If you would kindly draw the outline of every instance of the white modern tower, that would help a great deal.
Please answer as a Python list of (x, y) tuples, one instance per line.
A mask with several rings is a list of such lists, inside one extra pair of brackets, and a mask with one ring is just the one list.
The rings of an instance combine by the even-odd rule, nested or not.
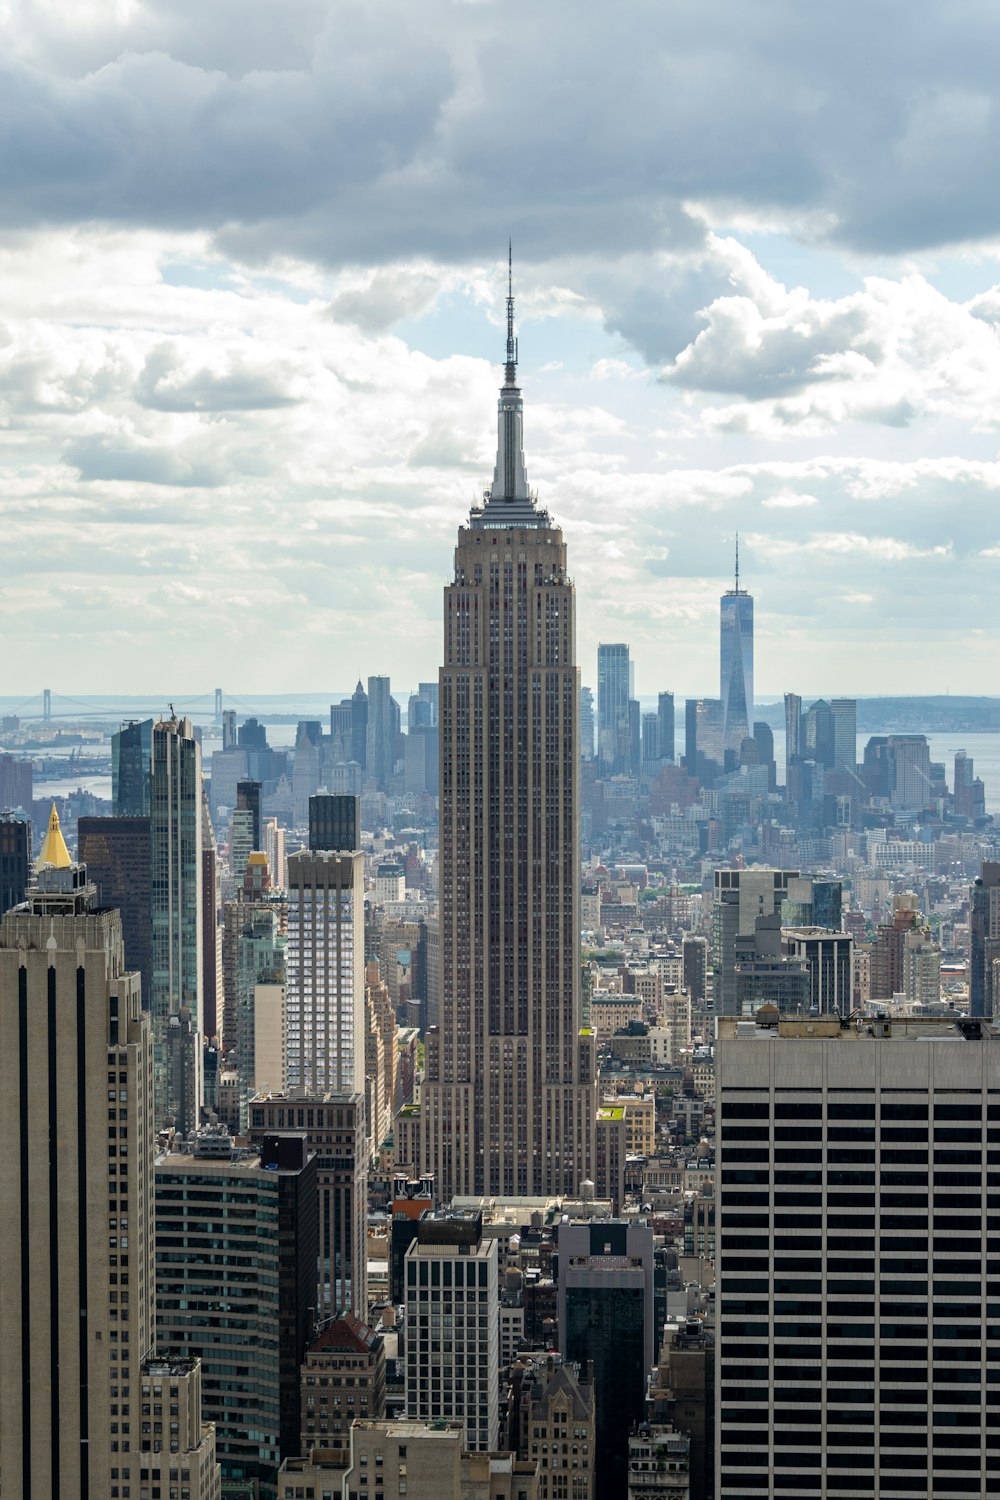
[(723, 707), (723, 752), (733, 752), (738, 760), (742, 740), (753, 735), (754, 700), (753, 693), (753, 596), (740, 587), (738, 536), (736, 537), (735, 586), (723, 594), (720, 603), (720, 696)]

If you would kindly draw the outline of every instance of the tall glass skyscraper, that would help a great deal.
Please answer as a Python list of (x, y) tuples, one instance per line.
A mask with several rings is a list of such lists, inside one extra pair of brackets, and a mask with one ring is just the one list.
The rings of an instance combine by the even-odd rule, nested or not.
[(621, 643), (611, 643), (598, 646), (598, 755), (601, 776), (626, 773), (631, 770), (632, 752), (631, 713), (630, 708), (632, 672), (628, 645)]
[(112, 801), (114, 817), (148, 817), (150, 812), (150, 790), (153, 719), (141, 721), (130, 721), (112, 735)]
[(522, 399), (517, 383), (512, 299), (509, 295), (506, 373), (499, 400), (497, 462), (492, 486), (459, 531), (452, 582), (445, 589), (444, 663), (440, 676), (441, 785), (440, 790), (441, 989), (439, 1026), (426, 1035), (427, 1070), (416, 1132), (403, 1111), (407, 1158), (434, 1172), (437, 1195), (544, 1195), (577, 1192), (591, 1171), (597, 1105), (594, 1038), (581, 1022), (579, 872), (579, 674), (575, 662), (575, 597), (563, 535), (528, 489), (522, 446)]
[(188, 1134), (198, 1126), (198, 1118), (183, 1118), (186, 1110), (174, 1087), (168, 1056), (168, 1032), (183, 1007), (188, 1011), (192, 1025), (193, 1068), (200, 1068), (203, 1005), (202, 798), (201, 753), (190, 719), (174, 717), (154, 723), (152, 734), (152, 765), (150, 827), (152, 947), (151, 1005), (153, 1033), (155, 1111), (158, 1128), (172, 1118), (182, 1134)]
[(737, 537), (734, 588), (725, 592), (721, 597), (720, 636), (720, 695), (723, 707), (723, 747), (726, 754), (735, 754), (737, 764), (742, 740), (753, 735), (753, 596), (740, 587), (738, 541)]

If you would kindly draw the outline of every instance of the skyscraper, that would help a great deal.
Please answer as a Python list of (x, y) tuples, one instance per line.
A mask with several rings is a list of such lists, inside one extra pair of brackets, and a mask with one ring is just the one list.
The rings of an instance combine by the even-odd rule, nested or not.
[(395, 725), (392, 709), (393, 703), (389, 676), (371, 676), (368, 680), (367, 747), (367, 772), (380, 791), (388, 790), (395, 764)]
[(598, 651), (598, 754), (601, 775), (606, 776), (628, 772), (631, 768), (631, 666), (628, 646), (623, 643), (599, 644)]
[(720, 695), (723, 707), (723, 748), (725, 753), (734, 755), (738, 765), (742, 739), (752, 736), (754, 698), (753, 689), (753, 597), (740, 586), (738, 540), (737, 536), (734, 587), (723, 594), (720, 603)]
[(408, 1417), (430, 1423), (440, 1419), (462, 1421), (468, 1448), (489, 1451), (498, 1448), (499, 1422), (498, 1381), (499, 1296), (498, 1291), (497, 1240), (483, 1236), (483, 1218), (481, 1210), (427, 1213), (416, 1223), (416, 1235), (405, 1254), (404, 1287), (406, 1318), (406, 1406)]
[(594, 758), (594, 738), (595, 728), (593, 691), (588, 687), (583, 686), (580, 692), (580, 751), (582, 759), (589, 761)]
[(315, 852), (324, 851), (353, 852), (361, 848), (360, 800), (356, 795), (320, 793), (311, 797), (309, 803), (309, 849)]
[(594, 1493), (598, 1496), (623, 1495), (627, 1463), (629, 1429), (645, 1415), (645, 1383), (655, 1352), (654, 1315), (654, 1232), (644, 1219), (593, 1223), (565, 1222), (558, 1229), (558, 1322), (561, 1353), (584, 1368), (593, 1363), (596, 1392), (596, 1459)]
[(760, 919), (774, 917), (776, 926), (780, 926), (781, 903), (787, 897), (790, 880), (798, 876), (798, 870), (780, 870), (756, 867), (742, 870), (719, 869), (715, 871), (712, 918), (713, 999), (716, 1016), (735, 1014), (737, 994), (736, 965), (745, 950), (753, 950), (756, 924)]
[(96, 885), (98, 905), (119, 909), (121, 919), (126, 965), (140, 975), (143, 1008), (150, 1009), (152, 956), (151, 941), (151, 896), (150, 823), (148, 817), (82, 818), (78, 822), (78, 849), (81, 863), (87, 868), (89, 878)]
[(498, 453), (493, 483), (458, 534), (454, 579), (445, 589), (444, 665), (440, 675), (441, 792), (440, 805), (441, 1015), (426, 1039), (427, 1069), (421, 1111), (402, 1156), (433, 1172), (441, 1200), (457, 1194), (533, 1194), (575, 1192), (590, 1172), (596, 1105), (594, 1036), (581, 1030), (579, 880), (579, 674), (575, 664), (575, 599), (562, 534), (528, 489), (522, 446), (522, 398), (517, 383), (512, 294), (508, 296), (507, 366), (498, 404)]
[(832, 765), (835, 770), (845, 769), (856, 774), (857, 756), (857, 704), (855, 699), (833, 698), (830, 703), (833, 737), (833, 754)]
[(286, 955), (287, 1076), (289, 1087), (321, 1095), (329, 1091), (363, 1091), (365, 1062), (363, 860), (361, 853), (301, 850), (288, 857), (288, 937)]
[(659, 740), (659, 759), (673, 764), (675, 756), (675, 705), (673, 692), (665, 691), (658, 694)]
[(984, 862), (970, 892), (970, 1014), (976, 1017), (992, 1017), (994, 1010), (994, 964), (1000, 953), (1000, 862)]
[(995, 1494), (992, 1411), (1000, 1365), (1000, 1345), (987, 1300), (996, 1244), (989, 1226), (988, 1146), (1000, 1077), (1000, 1036), (987, 1021), (901, 1018), (847, 1026), (840, 1017), (805, 1017), (762, 1026), (753, 1021), (720, 1019), (715, 1063), (720, 1104), (717, 1276), (724, 1296), (716, 1338), (716, 1494), (719, 1498), (850, 1495), (860, 1500)]
[[(6, 1148), (4, 1210), (0, 1226), (0, 1315), (5, 1357), (0, 1363), (0, 1462), (4, 1494), (96, 1500), (139, 1493), (139, 1478), (167, 1494), (167, 1467), (184, 1465), (189, 1500), (212, 1500), (219, 1494), (213, 1431), (200, 1423), (200, 1367), (187, 1358), (164, 1364), (151, 1360), (154, 1324), (153, 1239), (153, 1082), (149, 1018), (142, 1010), (139, 976), (126, 970), (118, 910), (96, 909), (96, 891), (82, 866), (71, 863), (54, 811), (26, 903), (0, 922), (0, 1124)], [(150, 1402), (155, 1381), (156, 1397), (181, 1408), (156, 1430), (170, 1438), (154, 1440), (152, 1422), (140, 1422), (141, 1402)]]
[(150, 827), (152, 942), (151, 1005), (153, 1028), (155, 1108), (158, 1128), (172, 1118), (183, 1135), (197, 1128), (198, 1120), (178, 1117), (180, 1101), (170, 1094), (166, 1047), (169, 1018), (185, 1006), (190, 1014), (197, 1047), (203, 1028), (202, 782), (200, 749), (190, 719), (173, 716), (153, 725)]
[(707, 783), (713, 782), (723, 769), (723, 704), (719, 699), (689, 699), (685, 703), (685, 765), (688, 773)]
[(207, 794), (203, 782), (201, 803), (202, 827), (202, 1031), (206, 1043), (219, 1036), (222, 992), (221, 959), (221, 886), (218, 854)]
[(161, 1351), (171, 1356), (198, 1354), (202, 1362), (205, 1413), (214, 1423), (223, 1476), (234, 1494), (251, 1494), (273, 1500), (279, 1458), (297, 1452), (299, 1435), (299, 1368), (314, 1326), (318, 1244), (317, 1160), (304, 1135), (264, 1137), (258, 1155), (235, 1151), (227, 1133), (211, 1126), (192, 1139), (192, 1153), (171, 1152), (158, 1158), (155, 1168), (157, 1283), (157, 1342)]
[(351, 700), (351, 760), (357, 763), (364, 772), (367, 764), (367, 741), (368, 699), (361, 681), (359, 680)]
[(784, 698), (786, 743), (785, 741), (785, 764), (786, 790), (789, 783), (789, 768), (802, 754), (802, 697), (794, 693), (785, 693)]
[(148, 817), (150, 812), (150, 799), (153, 720), (129, 721), (112, 735), (112, 805), (115, 817)]
[(24, 900), (29, 875), (31, 843), (31, 825), (27, 817), (4, 811), (0, 816), (0, 914)]
[(258, 850), (262, 849), (261, 838), (261, 782), (256, 780), (244, 780), (237, 783), (237, 809), (248, 810), (251, 814), (250, 834), (251, 838), (251, 850)]

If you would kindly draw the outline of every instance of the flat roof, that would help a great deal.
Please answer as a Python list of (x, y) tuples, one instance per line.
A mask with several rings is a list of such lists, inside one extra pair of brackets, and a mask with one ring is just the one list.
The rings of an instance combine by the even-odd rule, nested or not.
[(879, 1015), (858, 1013), (849, 1018), (827, 1015), (810, 1017), (782, 1016), (759, 1023), (752, 1018), (717, 1017), (718, 1040), (754, 1042), (761, 1039), (862, 1041), (871, 1039), (880, 1040), (1000, 1041), (1000, 1027), (990, 1019), (948, 1015), (920, 1016)]

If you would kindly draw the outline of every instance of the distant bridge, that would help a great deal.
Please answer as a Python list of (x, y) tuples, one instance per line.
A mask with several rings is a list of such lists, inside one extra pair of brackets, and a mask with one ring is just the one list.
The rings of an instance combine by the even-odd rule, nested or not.
[[(121, 719), (144, 712), (126, 699), (116, 700), (113, 696), (106, 700), (86, 701), (45, 688), (19, 702), (0, 707), (0, 715), (45, 722), (88, 719)], [(224, 710), (228, 707), (250, 713), (254, 710), (249, 706), (218, 688), (211, 692), (184, 699), (167, 695), (156, 706), (144, 711), (149, 715), (166, 714), (172, 702), (178, 714), (203, 717), (210, 706), (215, 723), (221, 723)], [(136, 695), (140, 703), (144, 701), (142, 695)], [(158, 700), (148, 699), (150, 705)]]

